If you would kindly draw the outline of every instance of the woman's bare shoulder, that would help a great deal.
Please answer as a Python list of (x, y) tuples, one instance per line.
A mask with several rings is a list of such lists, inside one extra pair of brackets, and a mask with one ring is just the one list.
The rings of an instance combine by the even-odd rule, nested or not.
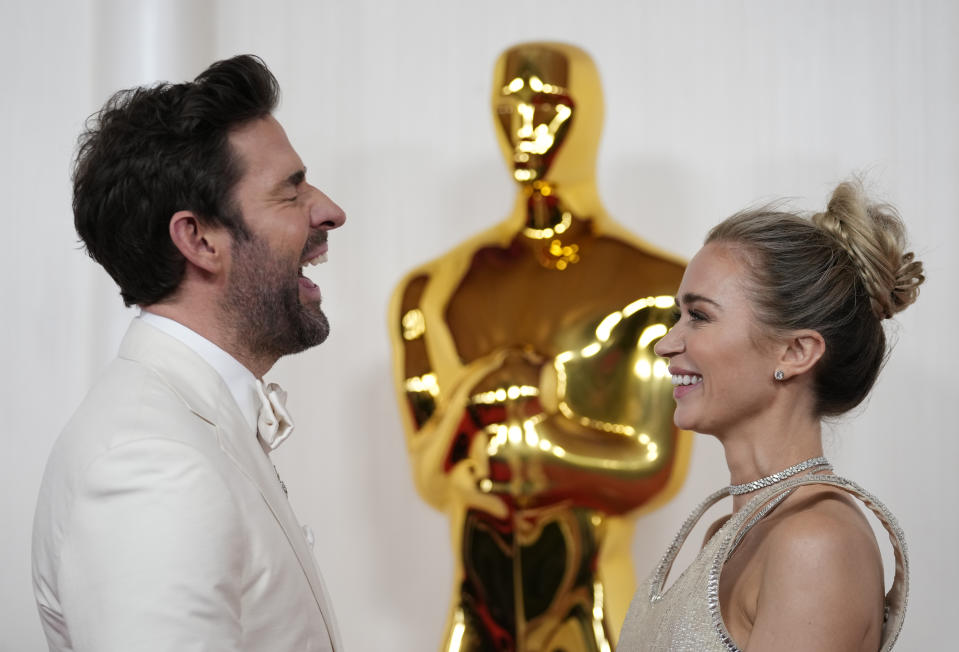
[(847, 492), (835, 487), (812, 485), (798, 488), (769, 518), (769, 544), (774, 550), (787, 554), (798, 554), (808, 555), (814, 551), (835, 552), (851, 547), (860, 552), (873, 551), (877, 554), (872, 560), (881, 564), (874, 534), (858, 502)]
[(763, 546), (763, 570), (760, 581), (755, 624), (750, 640), (758, 645), (757, 649), (767, 649), (759, 642), (783, 636), (807, 642), (795, 649), (868, 649), (881, 631), (883, 597), (883, 576), (881, 555), (872, 529), (854, 500), (839, 488), (810, 486), (799, 489), (768, 518)]

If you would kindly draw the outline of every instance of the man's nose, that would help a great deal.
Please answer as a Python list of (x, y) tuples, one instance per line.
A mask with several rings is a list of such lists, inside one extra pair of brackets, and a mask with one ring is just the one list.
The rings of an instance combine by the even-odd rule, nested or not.
[(327, 230), (331, 230), (339, 227), (343, 225), (346, 219), (345, 212), (330, 198), (317, 188), (312, 187), (313, 195), (310, 206), (310, 226), (313, 228), (321, 228)]

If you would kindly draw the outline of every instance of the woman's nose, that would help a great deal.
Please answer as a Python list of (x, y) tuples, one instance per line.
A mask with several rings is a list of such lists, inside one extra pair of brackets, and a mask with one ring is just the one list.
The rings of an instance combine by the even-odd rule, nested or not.
[(657, 356), (664, 357), (670, 357), (680, 351), (680, 340), (677, 326), (673, 326), (667, 333), (654, 344), (654, 352)]

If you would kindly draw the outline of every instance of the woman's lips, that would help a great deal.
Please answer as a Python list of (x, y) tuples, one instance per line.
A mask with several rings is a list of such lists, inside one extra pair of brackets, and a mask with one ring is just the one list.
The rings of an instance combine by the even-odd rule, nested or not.
[(701, 380), (699, 383), (687, 385), (678, 385), (674, 387), (673, 395), (675, 399), (679, 399), (698, 388), (702, 385)]
[(702, 384), (703, 380), (702, 376), (692, 371), (675, 367), (670, 367), (671, 380), (674, 386), (674, 390), (673, 394), (675, 399), (679, 399), (695, 389), (697, 387)]

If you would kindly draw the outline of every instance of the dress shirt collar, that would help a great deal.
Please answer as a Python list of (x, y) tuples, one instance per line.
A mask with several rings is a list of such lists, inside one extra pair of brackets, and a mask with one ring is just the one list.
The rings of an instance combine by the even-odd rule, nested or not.
[(143, 310), (138, 318), (179, 341), (191, 349), (212, 367), (222, 378), (252, 431), (256, 432), (258, 414), (260, 403), (256, 388), (256, 379), (254, 374), (228, 353), (207, 339), (177, 321)]

